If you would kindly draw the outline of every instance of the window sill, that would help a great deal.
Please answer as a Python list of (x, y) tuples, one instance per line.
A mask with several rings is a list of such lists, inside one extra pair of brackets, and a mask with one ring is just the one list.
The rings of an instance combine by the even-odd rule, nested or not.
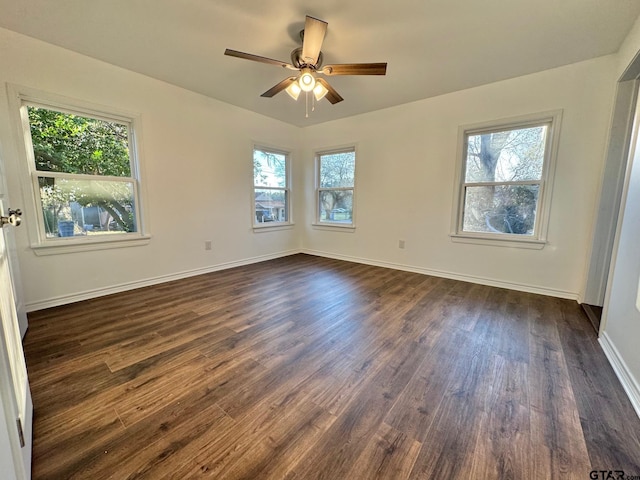
[(254, 224), (253, 229), (254, 233), (272, 232), (273, 231), (292, 229), (295, 224), (293, 222), (289, 222), (275, 223), (269, 222), (266, 224)]
[(456, 234), (450, 234), (452, 242), (506, 247), (542, 250), (547, 243), (547, 241), (530, 238), (520, 238), (512, 236), (498, 237), (499, 236), (476, 234), (478, 235), (468, 234)]
[(80, 252), (119, 248), (149, 245), (151, 237), (148, 235), (122, 235), (120, 238), (98, 239), (84, 237), (61, 240), (50, 240), (45, 243), (30, 245), (37, 256), (42, 256), (73, 253)]
[(341, 231), (351, 233), (355, 231), (355, 224), (346, 224), (326, 222), (320, 223), (312, 223), (312, 226), (314, 229), (331, 231)]

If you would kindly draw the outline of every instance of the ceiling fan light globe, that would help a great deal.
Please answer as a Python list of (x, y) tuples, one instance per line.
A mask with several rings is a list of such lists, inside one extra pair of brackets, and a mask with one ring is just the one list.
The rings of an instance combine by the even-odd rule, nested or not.
[(313, 89), (313, 91), (316, 101), (319, 101), (324, 98), (327, 93), (328, 93), (328, 89), (324, 87), (325, 86), (318, 82)]
[(303, 69), (298, 81), (299, 86), (302, 91), (309, 92), (313, 90), (315, 86), (316, 82), (315, 78), (312, 73), (310, 69), (306, 68)]
[(297, 100), (301, 92), (301, 87), (295, 82), (288, 86), (285, 90), (289, 96), (295, 100)]

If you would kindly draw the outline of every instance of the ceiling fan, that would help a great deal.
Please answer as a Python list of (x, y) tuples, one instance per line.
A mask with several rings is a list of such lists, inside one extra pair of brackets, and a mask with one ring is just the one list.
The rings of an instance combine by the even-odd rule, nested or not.
[(279, 66), (291, 70), (300, 72), (296, 75), (288, 77), (263, 93), (261, 97), (272, 97), (284, 90), (296, 101), (302, 91), (307, 92), (312, 92), (318, 101), (326, 97), (331, 104), (335, 104), (343, 100), (336, 90), (325, 80), (316, 75), (321, 74), (329, 76), (336, 75), (385, 75), (387, 63), (364, 63), (338, 64), (322, 66), (323, 57), (321, 50), (328, 24), (321, 20), (306, 15), (305, 27), (300, 33), (302, 41), (302, 46), (291, 51), (291, 63), (284, 62), (260, 56), (229, 49), (225, 49), (225, 55)]

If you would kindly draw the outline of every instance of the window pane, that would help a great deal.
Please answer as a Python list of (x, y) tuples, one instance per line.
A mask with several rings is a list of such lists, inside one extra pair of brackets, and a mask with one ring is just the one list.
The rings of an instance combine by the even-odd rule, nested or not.
[(473, 232), (502, 233), (524, 235), (533, 235), (535, 223), (535, 218), (539, 189), (539, 185), (519, 185), (515, 186), (489, 186), (467, 187), (465, 191), (465, 197), (463, 231)]
[(65, 179), (46, 177), (38, 177), (40, 194), (45, 230), (47, 238), (132, 232), (137, 231), (134, 204), (134, 187), (132, 182), (119, 182), (99, 180), (87, 180)]
[(255, 223), (278, 222), (288, 222), (288, 205), (287, 190), (255, 189)]
[(349, 187), (354, 187), (355, 159), (355, 153), (354, 151), (329, 154), (324, 154), (320, 156), (320, 188)]
[(537, 180), (541, 179), (548, 126), (543, 125), (535, 127), (502, 131), (468, 136), (465, 182), (501, 182)]
[(319, 192), (319, 218), (321, 222), (325, 222), (352, 223), (353, 203), (353, 190), (324, 190)]
[(36, 170), (79, 174), (130, 177), (131, 173), (128, 138), (128, 127), (124, 124), (75, 115), (37, 107), (29, 106), (28, 111), (31, 137), (33, 145)]
[(254, 186), (277, 187), (287, 187), (286, 178), (286, 155), (258, 150), (254, 150)]

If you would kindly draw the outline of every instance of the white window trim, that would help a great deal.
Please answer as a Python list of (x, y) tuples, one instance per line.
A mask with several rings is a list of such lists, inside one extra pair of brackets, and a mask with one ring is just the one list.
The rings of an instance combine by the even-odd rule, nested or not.
[[(141, 117), (136, 113), (37, 90), (22, 86), (7, 84), (10, 112), (19, 158), (18, 164), (25, 216), (23, 221), (27, 228), (30, 245), (35, 254), (39, 256), (146, 245), (150, 242), (149, 225), (145, 212), (146, 200), (146, 188), (143, 179), (144, 164), (142, 148)], [(60, 239), (46, 238), (38, 190), (34, 186), (37, 181), (38, 172), (42, 176), (66, 176), (56, 172), (40, 172), (36, 170), (30, 135), (25, 134), (29, 129), (28, 117), (26, 113), (26, 105), (32, 105), (69, 113), (84, 115), (104, 120), (124, 123), (129, 126), (129, 142), (131, 174), (127, 179), (133, 179), (134, 188), (137, 232), (107, 235), (101, 235)], [(76, 178), (80, 175), (71, 175)], [(112, 177), (103, 177), (108, 180)], [(124, 180), (118, 177), (117, 181)]]
[[(315, 170), (315, 199), (314, 203), (315, 207), (314, 221), (312, 222), (312, 226), (318, 229), (331, 230), (355, 231), (356, 225), (356, 196), (358, 154), (356, 145), (351, 144), (347, 146), (318, 150), (314, 152)], [(347, 152), (353, 152), (355, 156), (354, 173), (354, 183), (353, 187), (320, 188), (320, 156), (338, 153), (345, 153)], [(340, 222), (324, 221), (320, 221), (320, 213), (319, 196), (320, 192), (327, 190), (349, 190), (353, 191), (352, 200), (353, 205), (351, 222), (347, 224)]]
[[(291, 163), (291, 154), (288, 150), (272, 147), (259, 143), (254, 143), (252, 150), (251, 160), (253, 165), (253, 153), (257, 150), (286, 156), (285, 157), (286, 187), (268, 187), (256, 186), (252, 165), (251, 173), (251, 204), (250, 209), (252, 226), (254, 233), (258, 233), (282, 230), (292, 228), (294, 224), (293, 217), (292, 199), (291, 176), (292, 170)], [(274, 222), (260, 223), (256, 222), (255, 209), (255, 188), (271, 190), (285, 190), (286, 194), (287, 202), (286, 206), (287, 210), (287, 222)]]
[[(562, 110), (555, 110), (516, 117), (460, 126), (458, 130), (458, 143), (450, 237), (453, 242), (515, 247), (519, 248), (542, 249), (548, 242), (548, 229), (557, 156), (562, 115)], [(534, 184), (539, 185), (538, 204), (534, 236), (474, 232), (464, 232), (462, 229), (464, 202), (467, 140), (468, 136), (488, 132), (529, 127), (545, 123), (549, 124), (542, 175), (540, 181), (522, 182), (508, 182), (515, 184)], [(506, 182), (495, 182), (502, 185)]]

